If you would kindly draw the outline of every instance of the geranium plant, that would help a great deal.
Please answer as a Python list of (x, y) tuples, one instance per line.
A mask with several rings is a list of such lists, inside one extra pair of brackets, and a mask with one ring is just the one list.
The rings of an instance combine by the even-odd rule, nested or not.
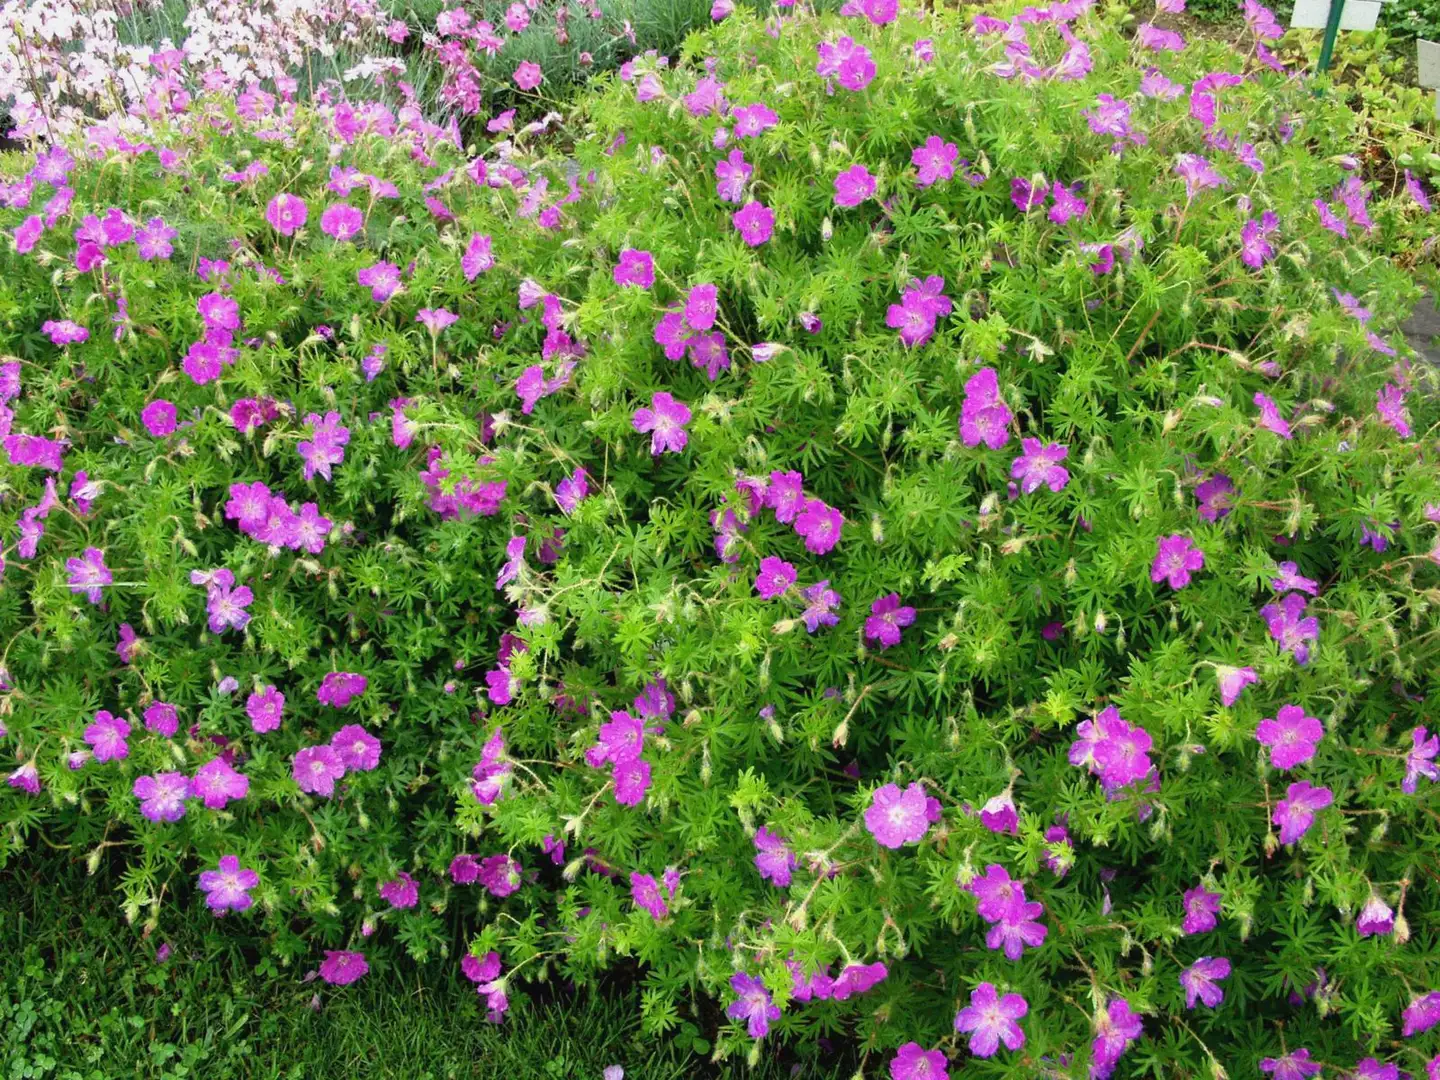
[(200, 94), (135, 137), (44, 147), (4, 187), (0, 643), (7, 853), (45, 836), (124, 865), (122, 903), (152, 927), (183, 903), (257, 926), (276, 962), (341, 987), (401, 955), (460, 968), (497, 1021), (530, 980), (639, 966), (649, 1030), (666, 1030), (689, 999), (722, 1003), (721, 1056), (848, 1030), (876, 1070), (907, 1080), (993, 1057), (992, 1075), (1361, 1075), (1437, 1071), (1437, 619), (1440, 513), (1434, 377), (1395, 331), (1414, 299), (1432, 195), (1358, 145), (1355, 118), (1273, 57), (1274, 17), (1249, 3), (1244, 49), (1182, 39), (1161, 13), (1138, 28), (1081, 0), (965, 20), (869, 0), (837, 16), (731, 14), (669, 62), (643, 57), (578, 99), (567, 115), (467, 148), (417, 109)]

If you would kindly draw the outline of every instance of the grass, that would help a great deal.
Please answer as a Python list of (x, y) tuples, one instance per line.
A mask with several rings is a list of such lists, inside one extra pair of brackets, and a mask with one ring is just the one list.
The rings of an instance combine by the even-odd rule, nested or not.
[(599, 1080), (606, 1065), (623, 1065), (627, 1080), (678, 1080), (695, 1077), (741, 1080), (848, 1076), (854, 1067), (832, 1057), (818, 1067), (768, 1055), (752, 1070), (742, 1062), (712, 1063), (698, 1027), (687, 1022), (662, 1039), (641, 1039), (636, 991), (554, 992), (542, 1003), (512, 992), (512, 1014), (501, 1027), (486, 1023), (476, 995), (450, 966), (401, 964), (382, 974), (375, 971), (351, 987), (334, 990), (258, 959), (243, 919), (222, 924), (203, 911), (168, 912), (163, 936), (173, 952), (163, 965), (155, 960), (160, 934), (148, 939), (124, 920), (111, 884), (49, 859), (14, 860), (0, 875), (0, 1078), (60, 1080), (314, 1078), (433, 1080)]

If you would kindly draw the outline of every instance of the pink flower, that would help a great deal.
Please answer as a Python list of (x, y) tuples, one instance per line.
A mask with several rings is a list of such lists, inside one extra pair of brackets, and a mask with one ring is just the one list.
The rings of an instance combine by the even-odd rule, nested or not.
[(991, 449), (1001, 449), (1008, 441), (1012, 414), (999, 395), (998, 377), (994, 369), (986, 367), (979, 370), (966, 381), (959, 428), (962, 442), (969, 447), (977, 446), (982, 442)]
[(837, 175), (834, 184), (835, 191), (834, 198), (835, 205), (848, 208), (857, 206), (874, 195), (877, 187), (876, 179), (863, 165), (858, 163)]
[(1357, 919), (1357, 931), (1360, 936), (1390, 935), (1394, 928), (1394, 912), (1378, 894), (1372, 892)]
[(747, 163), (741, 150), (736, 149), (731, 151), (727, 158), (716, 163), (715, 170), (717, 181), (717, 195), (723, 201), (737, 203), (742, 201), (745, 186), (754, 168)]
[(147, 431), (152, 437), (161, 438), (172, 434), (176, 428), (177, 413), (174, 405), (167, 400), (159, 399), (148, 403), (141, 413), (141, 420)]
[(940, 1050), (925, 1051), (918, 1043), (910, 1042), (899, 1048), (895, 1058), (890, 1061), (890, 1073), (892, 1080), (948, 1080), (949, 1076), (945, 1054)]
[(513, 74), (513, 79), (518, 88), (523, 91), (531, 91), (540, 85), (543, 80), (543, 73), (539, 65), (529, 61), (519, 63)]
[(1280, 843), (1291, 844), (1300, 839), (1310, 828), (1318, 811), (1332, 805), (1333, 793), (1327, 787), (1314, 787), (1304, 780), (1289, 785), (1285, 798), (1281, 799), (1274, 808), (1273, 819), (1280, 827)]
[(1167, 582), (1173, 591), (1187, 587), (1191, 580), (1191, 574), (1202, 569), (1205, 564), (1204, 552), (1194, 546), (1190, 538), (1181, 534), (1173, 534), (1158, 539), (1156, 556), (1153, 561), (1150, 576), (1154, 583)]
[(761, 826), (754, 837), (754, 842), (757, 852), (753, 860), (762, 880), (768, 881), (778, 888), (787, 888), (791, 882), (793, 870), (796, 864), (796, 857), (781, 837), (773, 833), (765, 826)]
[(291, 236), (307, 222), (308, 210), (306, 203), (298, 197), (287, 193), (282, 193), (274, 197), (267, 206), (266, 219), (273, 229), (283, 236)]
[(1214, 929), (1217, 924), (1217, 918), (1221, 905), (1221, 894), (1209, 891), (1202, 885), (1185, 891), (1183, 897), (1184, 916), (1181, 927), (1183, 935), (1191, 935), (1206, 932)]
[(896, 849), (908, 843), (917, 843), (924, 838), (932, 823), (940, 819), (941, 811), (938, 800), (926, 797), (923, 786), (913, 782), (903, 791), (892, 782), (876, 790), (864, 815), (865, 826), (879, 844), (888, 848)]
[(883, 649), (900, 644), (902, 628), (914, 623), (917, 614), (913, 607), (901, 606), (898, 594), (893, 592), (872, 602), (871, 613), (864, 624), (864, 636), (866, 641), (876, 643)]
[(488, 234), (472, 234), (461, 262), (462, 271), (467, 281), (473, 282), (480, 274), (494, 268), (495, 261), (492, 251), (492, 239)]
[(1383, 423), (1393, 429), (1403, 438), (1409, 438), (1411, 434), (1410, 417), (1404, 402), (1405, 392), (1403, 388), (1388, 382), (1377, 393), (1376, 411)]
[(1322, 1064), (1310, 1060), (1310, 1051), (1304, 1047), (1285, 1053), (1279, 1058), (1264, 1058), (1260, 1060), (1259, 1067), (1262, 1072), (1271, 1074), (1273, 1080), (1304, 1080), (1321, 1072)]
[(638, 908), (647, 911), (657, 922), (668, 916), (669, 910), (659, 885), (651, 875), (632, 872), (630, 876), (632, 900)]
[(1256, 739), (1262, 745), (1270, 748), (1270, 766), (1277, 769), (1287, 770), (1311, 760), (1323, 735), (1323, 728), (1317, 719), (1306, 715), (1300, 706), (1286, 705), (1279, 708), (1276, 718), (1264, 718), (1257, 727)]
[(1259, 426), (1275, 433), (1285, 440), (1290, 440), (1292, 437), (1289, 425), (1280, 415), (1277, 405), (1273, 399), (1261, 392), (1254, 394), (1253, 402), (1260, 410)]
[(1193, 1009), (1198, 1001), (1211, 1008), (1218, 1006), (1223, 999), (1223, 990), (1217, 985), (1218, 981), (1228, 977), (1231, 972), (1231, 963), (1225, 958), (1202, 957), (1181, 972), (1179, 979), (1185, 994), (1187, 1009)]
[(253, 869), (241, 868), (238, 855), (221, 855), (215, 870), (202, 871), (198, 877), (198, 887), (206, 894), (206, 904), (218, 917), (229, 911), (244, 911), (252, 906), (253, 900), (248, 891), (259, 885), (259, 876)]
[(387, 261), (382, 261), (357, 271), (357, 281), (360, 285), (370, 287), (373, 300), (379, 303), (387, 302), (399, 289), (401, 285), (399, 267)]
[(1068, 447), (1057, 443), (1042, 444), (1038, 439), (1024, 438), (1022, 442), (1023, 454), (1012, 461), (1011, 476), (1019, 481), (1022, 494), (1029, 494), (1043, 484), (1053, 492), (1060, 492), (1069, 482), (1069, 471), (1059, 464), (1068, 456)]
[(957, 1013), (953, 1024), (956, 1032), (970, 1032), (969, 1048), (972, 1054), (981, 1057), (991, 1057), (997, 1052), (1001, 1041), (1009, 1050), (1017, 1050), (1024, 1046), (1025, 1036), (1018, 1022), (1028, 1011), (1028, 1004), (1022, 995), (1011, 993), (1000, 996), (993, 983), (982, 982), (972, 991), (969, 1005)]
[(292, 763), (292, 776), (302, 791), (329, 797), (334, 794), (335, 782), (345, 776), (345, 767), (338, 754), (330, 745), (306, 746), (295, 753)]
[(632, 425), (638, 433), (652, 433), (652, 457), (665, 452), (682, 452), (689, 441), (685, 426), (691, 419), (691, 411), (684, 403), (676, 401), (668, 392), (658, 392), (652, 395), (651, 407), (637, 407), (632, 418)]
[(253, 731), (260, 734), (276, 730), (281, 724), (285, 702), (285, 696), (272, 684), (259, 691), (253, 692), (247, 697), (246, 710)]
[(248, 793), (250, 784), (249, 778), (238, 772), (222, 757), (216, 757), (202, 765), (190, 782), (190, 795), (201, 800), (208, 809), (224, 809), (229, 802), (245, 798)]
[(94, 751), (94, 760), (99, 763), (123, 759), (128, 756), (129, 750), (126, 739), (130, 732), (130, 726), (124, 719), (115, 717), (107, 711), (101, 709), (95, 713), (94, 721), (86, 727), (83, 734), (84, 740)]
[(346, 770), (353, 771), (371, 771), (377, 767), (380, 761), (382, 746), (380, 740), (366, 731), (359, 725), (352, 724), (341, 727), (332, 737), (329, 744)]
[(775, 216), (773, 211), (757, 201), (751, 201), (732, 215), (732, 223), (749, 247), (759, 247), (773, 237)]
[(51, 340), (53, 345), (60, 346), (75, 343), (82, 343), (88, 339), (89, 335), (88, 329), (68, 319), (62, 320), (48, 320), (42, 324), (41, 329)]
[(363, 954), (353, 951), (326, 951), (324, 960), (319, 969), (320, 976), (327, 984), (341, 986), (353, 983), (368, 973), (369, 967)]
[(755, 581), (755, 589), (763, 599), (770, 600), (782, 595), (795, 583), (797, 575), (795, 566), (775, 556), (768, 556), (761, 560), (760, 568)]
[(947, 181), (953, 178), (958, 157), (958, 146), (933, 135), (928, 137), (924, 146), (912, 149), (912, 162), (917, 170), (916, 187), (923, 189), (943, 180)]
[(101, 602), (101, 589), (113, 583), (113, 575), (105, 564), (103, 551), (93, 547), (87, 547), (80, 558), (68, 558), (65, 565), (69, 572), (68, 586), (71, 592), (77, 594), (84, 594), (89, 603), (97, 605)]
[(807, 501), (795, 520), (795, 531), (804, 538), (806, 550), (819, 555), (827, 554), (837, 545), (841, 536), (844, 520), (840, 511), (829, 506), (819, 499), (812, 499)]
[(363, 228), (363, 216), (360, 210), (345, 203), (336, 203), (326, 208), (321, 217), (321, 228), (324, 233), (339, 242), (346, 242), (361, 232)]
[(458, 321), (459, 316), (443, 308), (437, 309), (421, 308), (415, 317), (415, 321), (423, 324), (432, 335), (437, 335), (449, 326)]
[(1440, 736), (1430, 735), (1426, 727), (1420, 725), (1411, 731), (1412, 747), (1405, 757), (1405, 773), (1401, 789), (1407, 794), (1415, 794), (1419, 778), (1423, 776), (1433, 782), (1440, 781), (1440, 768), (1437, 768), (1436, 759), (1440, 752)]
[[(763, 1038), (769, 1031), (769, 1024), (780, 1018), (781, 1010), (773, 1004), (773, 999), (761, 980), (748, 974), (736, 972), (731, 979), (731, 987), (738, 995), (737, 1000), (727, 1006), (726, 1015), (732, 1020), (746, 1020), (748, 1034), (753, 1038)], [(637, 875), (632, 875), (632, 882)]]
[(1246, 687), (1259, 680), (1252, 667), (1235, 667), (1224, 665), (1216, 665), (1216, 676), (1222, 704), (1227, 707), (1232, 706)]
[(613, 274), (615, 284), (621, 287), (632, 286), (647, 290), (653, 286), (655, 278), (653, 255), (648, 251), (625, 248), (620, 253), (618, 262), (614, 269)]

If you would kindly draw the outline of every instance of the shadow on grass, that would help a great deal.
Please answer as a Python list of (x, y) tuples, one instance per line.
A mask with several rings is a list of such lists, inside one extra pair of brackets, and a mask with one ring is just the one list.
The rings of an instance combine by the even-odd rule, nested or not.
[[(341, 1078), (599, 1080), (606, 1066), (622, 1065), (628, 1080), (699, 1078), (773, 1080), (850, 1076), (855, 1064), (842, 1055), (804, 1064), (777, 1049), (751, 1070), (742, 1062), (710, 1063), (698, 1027), (686, 1022), (664, 1037), (642, 1036), (638, 988), (624, 975), (592, 991), (545, 985), (517, 998), (504, 1025), (489, 1025), (473, 988), (451, 972), (452, 965), (403, 963), (337, 990), (261, 959), (242, 928), (220, 925), (203, 910), (149, 939), (125, 921), (109, 883), (44, 859), (21, 859), (0, 870), (0, 1076), (90, 1080), (201, 1077), (205, 1080)], [(155, 959), (160, 944), (171, 946), (166, 962)]]

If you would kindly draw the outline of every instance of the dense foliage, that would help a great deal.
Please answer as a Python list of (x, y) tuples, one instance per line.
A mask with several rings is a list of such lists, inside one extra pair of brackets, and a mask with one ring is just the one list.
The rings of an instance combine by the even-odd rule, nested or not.
[(529, 980), (640, 965), (646, 1029), (666, 1030), (687, 997), (722, 1000), (718, 1054), (848, 1032), (899, 1080), (943, 1074), (946, 1057), (993, 1056), (992, 1075), (1308, 1075), (1313, 1068), (1421, 1071), (1440, 1046), (1435, 722), (1440, 503), (1433, 372), (1398, 355), (1430, 207), (1424, 182), (1357, 153), (1355, 117), (1274, 60), (1274, 20), (1251, 6), (1246, 54), (1144, 24), (1134, 35), (1083, 2), (960, 23), (875, 2), (846, 17), (732, 15), (670, 62), (644, 58), (599, 83), (569, 114), (464, 150), (416, 111), (327, 101), (306, 109), (261, 90), (188, 99), (137, 140), (113, 133), (12, 164), (0, 290), (3, 410), (0, 747), (14, 762), (0, 801), (6, 853), (41, 843), (125, 862), (124, 910), (159, 926), (178, 902), (258, 925), (271, 963), (341, 987), (400, 954), (459, 964), (496, 1020)]

